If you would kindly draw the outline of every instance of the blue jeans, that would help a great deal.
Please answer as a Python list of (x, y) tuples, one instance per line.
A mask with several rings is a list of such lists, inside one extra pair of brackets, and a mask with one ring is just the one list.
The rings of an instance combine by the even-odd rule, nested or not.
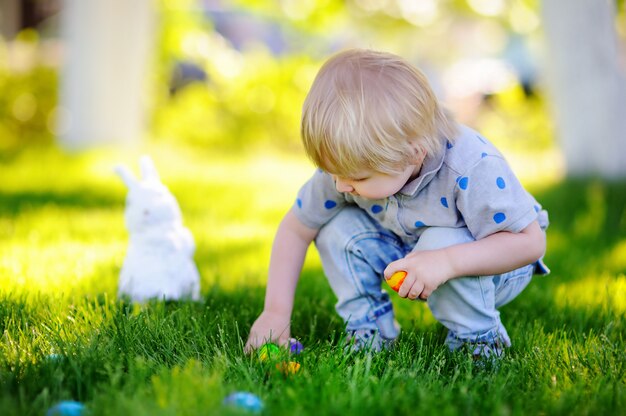
[[(377, 330), (384, 339), (395, 339), (399, 334), (399, 327), (394, 324), (393, 308), (388, 293), (381, 288), (383, 272), (387, 265), (414, 250), (428, 250), (441, 248), (474, 240), (467, 228), (442, 228), (432, 227), (425, 230), (416, 242), (409, 238), (405, 240), (383, 228), (363, 211), (355, 207), (346, 207), (321, 229), (316, 239), (316, 243), (328, 281), (337, 298), (336, 310), (345, 322), (348, 332), (362, 329)], [(450, 280), (432, 293), (427, 302), (433, 316), (449, 330), (445, 343), (454, 350), (466, 343), (486, 342), (491, 343), (499, 341), (506, 346), (510, 346), (510, 339), (502, 323), (497, 308), (513, 300), (530, 282), (536, 265), (532, 264), (500, 275), (462, 277)]]

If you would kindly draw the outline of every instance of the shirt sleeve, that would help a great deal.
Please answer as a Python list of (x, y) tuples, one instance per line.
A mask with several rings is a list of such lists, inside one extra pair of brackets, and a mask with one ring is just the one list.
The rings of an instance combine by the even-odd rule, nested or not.
[(469, 230), (476, 239), (480, 239), (499, 231), (520, 232), (536, 219), (538, 215), (538, 208), (535, 200), (523, 187), (504, 159), (499, 156), (485, 156), (466, 172), (456, 178), (455, 196), (457, 208), (461, 214)]
[(333, 178), (328, 174), (319, 169), (317, 169), (313, 176), (301, 187), (294, 205), (294, 211), (297, 218), (305, 225), (311, 228), (319, 229), (338, 213), (342, 207), (346, 205), (344, 194), (337, 191), (335, 185)]

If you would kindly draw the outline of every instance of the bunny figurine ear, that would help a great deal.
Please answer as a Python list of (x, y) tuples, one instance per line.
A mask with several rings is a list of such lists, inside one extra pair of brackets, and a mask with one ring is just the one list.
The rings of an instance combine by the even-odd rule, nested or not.
[(159, 183), (160, 181), (159, 175), (154, 164), (152, 160), (149, 156), (145, 155), (140, 158), (140, 167), (143, 180)]
[(115, 172), (122, 180), (129, 189), (135, 187), (137, 184), (137, 180), (129, 169), (122, 165), (117, 165), (114, 169)]

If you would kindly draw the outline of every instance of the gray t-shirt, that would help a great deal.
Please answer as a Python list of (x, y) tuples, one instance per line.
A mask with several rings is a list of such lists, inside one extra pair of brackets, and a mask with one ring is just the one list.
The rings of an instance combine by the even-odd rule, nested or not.
[(476, 131), (460, 125), (460, 133), (452, 143), (444, 139), (445, 151), (439, 158), (426, 157), (419, 176), (408, 183), (396, 194), (384, 199), (372, 200), (337, 191), (331, 175), (318, 169), (299, 191), (294, 210), (297, 217), (306, 226), (317, 229), (324, 225), (346, 205), (357, 205), (366, 212), (384, 228), (389, 230), (408, 243), (416, 242), (426, 227), (467, 227), (476, 240), (500, 231), (520, 232), (536, 219), (544, 230), (548, 225), (548, 214), (522, 186), (499, 151)]

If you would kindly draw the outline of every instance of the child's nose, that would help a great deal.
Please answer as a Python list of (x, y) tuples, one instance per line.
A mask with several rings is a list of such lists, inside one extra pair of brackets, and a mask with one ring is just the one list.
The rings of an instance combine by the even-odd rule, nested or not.
[(340, 192), (353, 192), (354, 188), (348, 183), (338, 178), (337, 178), (335, 182), (337, 191)]

